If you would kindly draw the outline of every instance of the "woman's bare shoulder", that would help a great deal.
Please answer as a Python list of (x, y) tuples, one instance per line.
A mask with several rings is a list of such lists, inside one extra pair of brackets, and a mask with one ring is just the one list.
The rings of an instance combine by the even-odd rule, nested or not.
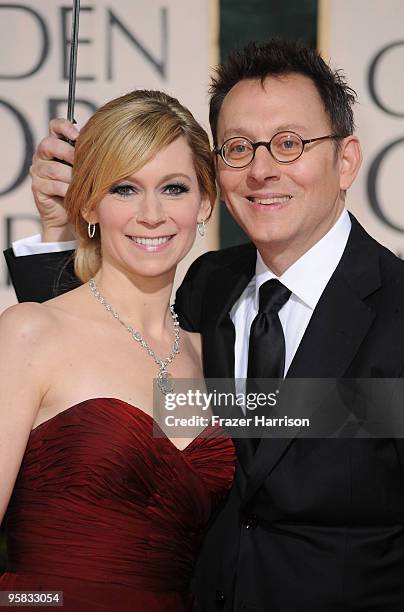
[(43, 307), (53, 312), (55, 317), (62, 317), (61, 321), (63, 322), (63, 317), (80, 316), (88, 310), (89, 298), (89, 291), (87, 285), (82, 285), (64, 293), (43, 303)]
[(27, 302), (8, 307), (0, 316), (0, 335), (1, 343), (7, 343), (8, 339), (14, 343), (20, 342), (31, 342), (45, 336), (55, 324), (54, 315), (50, 309), (46, 308), (41, 304), (33, 302)]
[(40, 344), (41, 348), (45, 348), (47, 344), (51, 348), (71, 334), (71, 324), (77, 322), (85, 311), (84, 307), (86, 294), (80, 287), (43, 303), (27, 302), (8, 307), (0, 316), (0, 342), (6, 341), (7, 337), (15, 346), (19, 341), (29, 344), (34, 349)]

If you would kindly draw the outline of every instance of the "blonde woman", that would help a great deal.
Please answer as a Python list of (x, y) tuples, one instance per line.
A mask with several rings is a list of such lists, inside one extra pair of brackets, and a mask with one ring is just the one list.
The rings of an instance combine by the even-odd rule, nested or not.
[(0, 387), (3, 393), (0, 409), (0, 518), (6, 515), (9, 567), (0, 580), (0, 591), (64, 591), (64, 610), (94, 610), (185, 611), (191, 606), (187, 592), (195, 555), (211, 512), (229, 488), (233, 477), (234, 450), (231, 441), (215, 432), (186, 441), (153, 437), (152, 380), (157, 377), (163, 393), (170, 378), (202, 378), (200, 336), (181, 330), (169, 303), (176, 266), (192, 247), (197, 225), (209, 217), (216, 197), (214, 171), (207, 135), (190, 113), (174, 99), (160, 92), (134, 91), (101, 107), (82, 130), (76, 144), (72, 183), (66, 197), (66, 208), (79, 240), (74, 269), (84, 285), (43, 304), (28, 303), (9, 308), (0, 319)]

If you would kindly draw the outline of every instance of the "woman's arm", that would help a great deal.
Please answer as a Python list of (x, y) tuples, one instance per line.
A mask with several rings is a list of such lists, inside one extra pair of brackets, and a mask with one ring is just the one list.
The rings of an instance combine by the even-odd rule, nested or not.
[(41, 357), (41, 351), (44, 340), (47, 336), (46, 316), (42, 307), (36, 304), (22, 304), (6, 310), (0, 317), (0, 524), (4, 516), (15, 483), (31, 430), (45, 390), (41, 381), (45, 378), (43, 372), (44, 361)]

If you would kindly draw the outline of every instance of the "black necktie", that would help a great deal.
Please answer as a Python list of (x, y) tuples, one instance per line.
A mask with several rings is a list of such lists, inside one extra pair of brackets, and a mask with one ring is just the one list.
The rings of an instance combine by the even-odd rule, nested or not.
[(247, 392), (254, 389), (253, 379), (262, 378), (282, 378), (284, 373), (285, 357), (285, 341), (283, 331), (278, 312), (289, 299), (291, 293), (278, 279), (271, 279), (261, 285), (259, 292), (259, 311), (252, 323), (250, 333), (247, 378)]

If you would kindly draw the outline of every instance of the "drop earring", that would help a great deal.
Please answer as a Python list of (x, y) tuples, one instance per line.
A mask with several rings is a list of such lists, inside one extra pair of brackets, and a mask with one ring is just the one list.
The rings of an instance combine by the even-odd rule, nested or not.
[(93, 239), (95, 235), (96, 229), (96, 224), (88, 223), (88, 237), (91, 239)]
[(205, 236), (206, 232), (206, 224), (204, 219), (203, 219), (197, 223), (197, 230), (200, 236), (203, 237)]

